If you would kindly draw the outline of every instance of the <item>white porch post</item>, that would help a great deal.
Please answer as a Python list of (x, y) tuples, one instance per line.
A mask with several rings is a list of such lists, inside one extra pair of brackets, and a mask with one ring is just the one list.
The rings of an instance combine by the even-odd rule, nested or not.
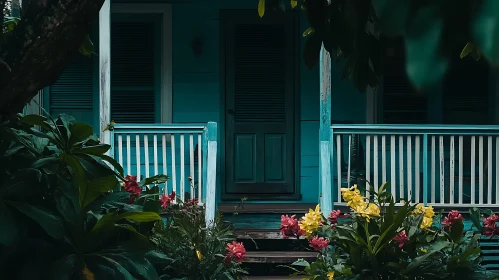
[(111, 31), (110, 33), (111, 25), (111, 0), (105, 0), (99, 13), (99, 105), (100, 115), (99, 113), (100, 135), (100, 141), (105, 144), (111, 144), (111, 135), (110, 131), (103, 131), (110, 122), (110, 101), (111, 91), (110, 62)]
[(321, 49), (320, 60), (320, 121), (319, 119), (320, 127), (319, 135), (320, 147), (320, 160), (319, 164), (320, 178), (320, 200), (322, 211), (326, 217), (328, 216), (333, 207), (332, 194), (331, 151), (332, 153), (331, 130), (331, 58), (329, 52), (325, 49), (323, 44)]

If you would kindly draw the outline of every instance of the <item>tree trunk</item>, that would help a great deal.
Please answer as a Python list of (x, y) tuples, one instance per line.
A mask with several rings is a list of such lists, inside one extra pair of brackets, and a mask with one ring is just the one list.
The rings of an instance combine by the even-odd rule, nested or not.
[(0, 122), (9, 118), (22, 111), (24, 107), (37, 93), (41, 89), (53, 83), (58, 77), (73, 55), (79, 48), (93, 21), (98, 18), (98, 14), (104, 0), (25, 0), (27, 4), (23, 3), (23, 9), (21, 13), (21, 20), (13, 31), (3, 38), (0, 44)]

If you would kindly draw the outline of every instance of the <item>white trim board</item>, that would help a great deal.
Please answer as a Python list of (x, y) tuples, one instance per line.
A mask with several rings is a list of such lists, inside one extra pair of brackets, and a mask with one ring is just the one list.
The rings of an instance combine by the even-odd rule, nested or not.
[(161, 79), (160, 83), (161, 95), (161, 123), (172, 123), (173, 119), (173, 110), (172, 106), (173, 98), (172, 86), (173, 88), (172, 71), (172, 15), (171, 4), (157, 4), (132, 3), (128, 4), (115, 4), (111, 5), (111, 13), (129, 13), (152, 14), (161, 14), (162, 18), (161, 35), (162, 39), (161, 46)]

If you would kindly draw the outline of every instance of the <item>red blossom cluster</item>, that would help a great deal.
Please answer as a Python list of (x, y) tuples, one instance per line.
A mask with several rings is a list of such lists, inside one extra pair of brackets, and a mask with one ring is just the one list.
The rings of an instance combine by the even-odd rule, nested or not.
[(337, 225), (340, 218), (344, 218), (348, 216), (348, 214), (341, 214), (341, 211), (339, 210), (332, 210), (329, 217), (328, 216), (328, 220), (330, 223), (332, 228), (335, 229), (336, 227), (336, 223)]
[(311, 247), (315, 250), (318, 251), (320, 251), (325, 248), (329, 245), (329, 240), (326, 239), (322, 237), (314, 236), (312, 240), (310, 240), (309, 245)]
[(464, 219), (460, 213), (456, 210), (452, 210), (444, 219), (445, 220), (441, 223), (443, 227), (444, 225), (444, 230), (449, 231), (452, 227), (457, 221), (464, 221)]
[(142, 189), (139, 185), (137, 181), (137, 176), (135, 176), (127, 175), (124, 179), (124, 187), (125, 191), (130, 193), (130, 203), (133, 203), (137, 197), (139, 197), (142, 191)]
[(176, 196), (175, 191), (171, 191), (173, 192), (171, 194), (167, 196), (163, 194), (161, 196), (159, 200), (159, 204), (160, 203), (162, 208), (165, 209), (171, 205), (174, 200)]
[(242, 262), (244, 259), (246, 254), (246, 250), (243, 244), (235, 241), (231, 242), (233, 243), (228, 243), (226, 248), (227, 254), (225, 258), (225, 263), (230, 263), (232, 260), (236, 262)]
[(497, 228), (497, 224), (496, 224), (499, 220), (499, 216), (498, 216), (495, 214), (492, 215), (486, 218), (483, 218), (483, 221), (484, 235), (489, 236), (494, 236), (498, 234), (499, 234), (499, 228)]
[(284, 238), (293, 237), (298, 237), (303, 235), (303, 231), (300, 228), (298, 221), (295, 217), (297, 215), (293, 215), (290, 217), (287, 215), (282, 215), (281, 218), (281, 225), (279, 229), (281, 232)]
[(394, 241), (398, 243), (398, 247), (401, 248), (408, 242), (409, 242), (409, 239), (407, 235), (405, 230), (404, 230), (400, 232), (393, 238), (393, 242)]

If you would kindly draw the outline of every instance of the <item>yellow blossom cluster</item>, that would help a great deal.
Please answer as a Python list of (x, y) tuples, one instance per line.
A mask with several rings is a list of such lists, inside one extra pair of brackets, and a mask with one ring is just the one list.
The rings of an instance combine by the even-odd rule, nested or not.
[(307, 239), (309, 239), (313, 237), (322, 223), (322, 214), (320, 211), (320, 205), (317, 205), (315, 209), (316, 210), (309, 209), (309, 213), (306, 213), (304, 217), (301, 220), (300, 224), (300, 228), (304, 233)]
[(380, 209), (377, 204), (372, 203), (368, 203), (365, 198), (366, 197), (361, 196), (360, 192), (357, 188), (357, 185), (355, 185), (350, 188), (341, 188), (342, 198), (347, 202), (347, 206), (349, 206), (356, 214), (365, 218), (369, 221), (371, 217), (376, 217), (380, 216)]
[(420, 227), (421, 229), (426, 230), (432, 226), (433, 222), (433, 218), (435, 214), (432, 206), (429, 206), (425, 207), (425, 206), (421, 204), (417, 204), (415, 209), (413, 210), (412, 214), (415, 215), (423, 215), (423, 219), (421, 224)]

